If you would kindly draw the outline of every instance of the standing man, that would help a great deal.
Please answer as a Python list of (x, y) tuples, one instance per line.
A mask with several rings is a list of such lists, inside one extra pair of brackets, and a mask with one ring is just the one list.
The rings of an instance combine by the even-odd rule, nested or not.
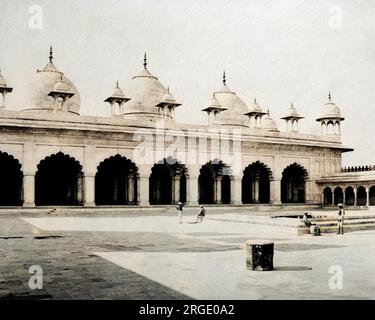
[(338, 223), (337, 225), (338, 229), (337, 234), (344, 234), (344, 225), (345, 209), (343, 208), (343, 204), (339, 203), (338, 206), (339, 209), (338, 214)]
[(179, 223), (182, 223), (182, 216), (183, 208), (184, 204), (182, 202), (178, 202), (177, 210), (178, 212), (179, 219)]

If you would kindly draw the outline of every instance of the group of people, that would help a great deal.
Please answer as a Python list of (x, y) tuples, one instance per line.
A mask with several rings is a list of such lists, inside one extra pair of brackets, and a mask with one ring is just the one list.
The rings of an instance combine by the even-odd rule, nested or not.
[[(339, 203), (338, 206), (339, 210), (338, 211), (337, 230), (337, 234), (341, 234), (342, 236), (344, 233), (344, 226), (345, 210), (343, 206), (343, 204)], [(303, 217), (303, 223), (312, 230), (310, 232), (314, 235), (318, 236), (322, 233), (319, 227), (311, 222), (308, 217), (308, 213), (306, 212)], [(206, 214), (206, 212), (205, 208), (201, 205), (195, 222), (193, 223), (202, 223), (204, 218)], [(178, 202), (177, 210), (178, 212), (178, 222), (180, 223), (184, 223), (182, 222), (183, 216), (183, 208), (185, 204), (181, 202)]]
[[(205, 209), (201, 204), (200, 209), (200, 210), (197, 215), (197, 219), (196, 219), (195, 223), (202, 223), (206, 213)], [(183, 207), (186, 205), (181, 202), (178, 202), (177, 210), (178, 212), (178, 219), (179, 223), (184, 223), (182, 222), (183, 214)]]
[[(339, 234), (343, 235), (344, 233), (344, 228), (345, 210), (343, 204), (339, 203), (338, 205), (339, 211), (338, 209), (337, 228), (337, 234)], [(314, 235), (320, 235), (320, 228), (315, 224), (314, 224), (309, 220), (307, 212), (305, 212), (303, 218), (304, 225), (310, 228), (310, 232)]]

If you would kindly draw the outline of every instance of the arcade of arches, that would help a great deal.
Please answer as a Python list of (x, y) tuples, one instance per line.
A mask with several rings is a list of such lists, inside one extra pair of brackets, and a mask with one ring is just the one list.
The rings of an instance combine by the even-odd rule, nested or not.
[(341, 203), (347, 206), (370, 206), (375, 205), (375, 185), (349, 185), (347, 186), (328, 186), (324, 187), (322, 195), (323, 199), (323, 205), (328, 206), (333, 206)]
[[(222, 162), (217, 160), (208, 162), (200, 168), (199, 175), (190, 179), (187, 167), (173, 158), (162, 159), (151, 168), (149, 176), (140, 178), (139, 171), (135, 163), (125, 157), (115, 155), (104, 160), (98, 165), (93, 185), (93, 193), (94, 205), (137, 205), (144, 203), (154, 205), (163, 205), (174, 204), (180, 201), (191, 203), (189, 197), (193, 196), (201, 204), (233, 204), (234, 189), (241, 198), (235, 203), (252, 204), (267, 204), (278, 203), (273, 192), (278, 191), (279, 203), (306, 203), (306, 185), (308, 177), (307, 171), (297, 163), (288, 166), (283, 170), (281, 180), (275, 180), (271, 171), (266, 165), (258, 161), (249, 164), (245, 169), (241, 177), (234, 177), (229, 167)], [(85, 205), (85, 178), (82, 166), (75, 158), (60, 152), (50, 155), (39, 162), (33, 184), (28, 183), (28, 188), (33, 188), (33, 199), (36, 206), (77, 205)], [(24, 206), (25, 182), (30, 175), (24, 176), (20, 162), (11, 155), (0, 151), (0, 206)], [(334, 205), (341, 202), (347, 205), (357, 206), (375, 205), (375, 183), (371, 185), (323, 186), (322, 191), (323, 205)], [(142, 202), (141, 197), (146, 200)]]

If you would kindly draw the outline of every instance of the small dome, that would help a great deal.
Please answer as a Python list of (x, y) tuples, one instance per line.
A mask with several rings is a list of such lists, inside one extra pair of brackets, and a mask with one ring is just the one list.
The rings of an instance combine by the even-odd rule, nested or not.
[(112, 94), (112, 97), (120, 98), (124, 98), (125, 96), (123, 90), (119, 87), (119, 83), (117, 82), (116, 81), (116, 85)]
[(163, 98), (162, 102), (164, 103), (177, 104), (177, 103), (174, 97), (170, 92), (169, 87), (167, 88), (167, 92)]
[(293, 105), (292, 103), (290, 107), (289, 106), (288, 114), (286, 115), (298, 117), (299, 115), (297, 111)]
[(219, 114), (225, 110), (227, 109), (223, 108), (218, 100), (215, 96), (215, 92), (212, 96), (211, 100), (207, 107), (202, 110), (203, 112), (207, 112), (209, 116), (212, 114), (216, 117), (212, 118), (209, 117), (209, 124), (214, 124), (219, 125), (221, 124), (219, 120), (220, 118)]
[(63, 82), (62, 75), (58, 82), (56, 82), (56, 83), (53, 90), (57, 92), (64, 92), (68, 93), (71, 92), (70, 88), (67, 84)]
[(222, 107), (220, 103), (215, 96), (215, 95), (214, 93), (211, 99), (209, 107), (212, 108), (214, 108), (221, 109)]
[(28, 85), (28, 90), (27, 101), (23, 105), (23, 112), (38, 112), (42, 111), (49, 112), (53, 112), (55, 104), (53, 98), (48, 94), (52, 91), (58, 91), (74, 93), (74, 95), (66, 101), (65, 105), (68, 113), (79, 115), (80, 109), (80, 96), (78, 91), (74, 84), (61, 72), (57, 69), (53, 63), (53, 58), (52, 49), (51, 47), (49, 61), (45, 67), (41, 70), (37, 70), (35, 77)]
[(300, 119), (304, 118), (300, 116), (293, 104), (292, 102), (288, 110), (286, 115), (280, 119), (287, 119), (294, 118)]
[(262, 118), (262, 129), (268, 131), (278, 132), (279, 131), (276, 123), (270, 116), (268, 111), (266, 115), (263, 117)]
[(111, 96), (104, 100), (104, 102), (107, 102), (111, 104), (111, 106), (114, 102), (119, 103), (125, 103), (132, 99), (126, 97), (124, 94), (123, 90), (119, 87), (119, 85), (118, 81), (117, 81), (114, 89)]
[(317, 120), (318, 121), (326, 119), (335, 119), (344, 120), (344, 119), (341, 115), (340, 109), (339, 108), (336, 104), (332, 102), (331, 98), (331, 94), (329, 92), (329, 100), (324, 106)]
[(7, 85), (6, 79), (4, 78), (1, 72), (1, 69), (0, 71), (0, 87), (6, 87)]
[(257, 102), (256, 98), (255, 98), (253, 103), (250, 107), (249, 112), (262, 112), (262, 110), (260, 106)]

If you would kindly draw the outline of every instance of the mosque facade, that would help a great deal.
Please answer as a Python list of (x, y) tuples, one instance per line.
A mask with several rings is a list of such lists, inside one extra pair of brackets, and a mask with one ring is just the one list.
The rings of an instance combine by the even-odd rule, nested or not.
[(54, 65), (52, 48), (45, 68), (37, 70), (27, 103), (16, 111), (7, 110), (6, 100), (11, 98), (12, 88), (0, 72), (0, 207), (66, 206), (151, 206), (176, 204), (180, 201), (192, 206), (200, 204), (223, 205), (266, 205), (313, 204), (332, 205), (342, 202), (346, 204), (367, 206), (375, 204), (375, 175), (372, 167), (342, 168), (342, 153), (354, 150), (342, 144), (340, 127), (343, 120), (339, 107), (333, 102), (330, 94), (317, 119), (321, 126), (321, 134), (315, 135), (299, 132), (298, 124), (302, 117), (294, 106), (290, 106), (283, 118), (287, 131), (280, 131), (268, 110), (264, 110), (256, 100), (248, 105), (228, 86), (225, 72), (220, 87), (208, 97), (209, 102), (202, 111), (207, 114), (207, 125), (183, 124), (175, 122), (175, 114), (182, 106), (169, 90), (149, 71), (146, 56), (140, 71), (133, 77), (131, 86), (123, 91), (117, 82), (111, 95), (105, 99), (111, 109), (111, 117), (80, 116), (80, 95), (74, 84)]

